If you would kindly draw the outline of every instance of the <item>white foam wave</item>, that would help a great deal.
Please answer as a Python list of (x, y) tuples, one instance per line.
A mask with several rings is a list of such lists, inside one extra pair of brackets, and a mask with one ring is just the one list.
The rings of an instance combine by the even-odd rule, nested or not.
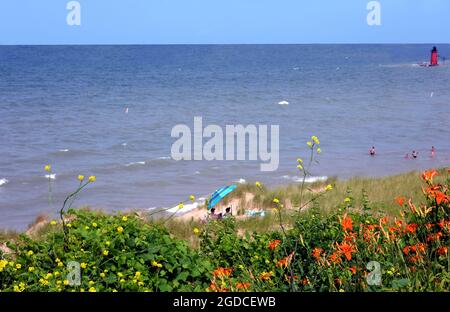
[(69, 149), (60, 149), (59, 152), (69, 152)]
[(194, 209), (198, 208), (199, 204), (198, 202), (195, 202), (191, 204), (184, 204), (183, 208), (179, 209), (178, 205), (172, 208), (165, 210), (170, 213), (182, 214), (190, 211)]
[(280, 105), (289, 105), (289, 102), (287, 101), (281, 101), (277, 103)]
[(160, 156), (162, 157), (158, 157), (158, 159), (163, 160), (167, 160), (172, 158), (169, 156)]
[[(321, 182), (325, 181), (329, 178), (326, 176), (310, 176), (305, 178), (305, 183), (308, 183)], [(294, 182), (303, 182), (304, 177), (298, 176), (294, 176), (284, 175), (282, 178), (290, 180)]]
[(242, 178), (238, 179), (240, 180), (233, 181), (240, 184), (245, 184), (246, 182), (246, 180)]
[(0, 178), (0, 186), (7, 184), (9, 182), (6, 178), (2, 178), (1, 180)]
[(44, 176), (46, 179), (55, 180), (56, 178), (56, 174), (48, 174)]
[(140, 161), (136, 162), (131, 162), (127, 164), (124, 165), (128, 167), (129, 166), (140, 165), (144, 165), (147, 163), (144, 161)]

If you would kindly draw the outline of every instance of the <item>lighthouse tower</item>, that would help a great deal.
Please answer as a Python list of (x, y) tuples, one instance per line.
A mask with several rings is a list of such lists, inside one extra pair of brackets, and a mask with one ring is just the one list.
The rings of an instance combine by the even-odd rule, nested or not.
[(431, 49), (431, 55), (430, 66), (437, 66), (438, 64), (438, 52), (436, 47), (433, 47), (432, 51)]

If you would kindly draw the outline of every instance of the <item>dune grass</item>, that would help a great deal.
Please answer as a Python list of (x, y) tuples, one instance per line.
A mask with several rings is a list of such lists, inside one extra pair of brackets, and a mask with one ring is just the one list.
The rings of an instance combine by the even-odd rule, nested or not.
[[(257, 207), (266, 211), (266, 217), (238, 218), (237, 225), (240, 234), (243, 235), (247, 232), (255, 232), (262, 233), (279, 229), (280, 225), (278, 214), (271, 212), (274, 207), (273, 199), (278, 198), (287, 208), (282, 213), (283, 226), (290, 228), (295, 221), (296, 212), (294, 208), (300, 206), (300, 200), (304, 203), (309, 201), (316, 195), (318, 191), (322, 190), (329, 184), (333, 185), (333, 190), (321, 196), (302, 210), (306, 212), (313, 204), (323, 216), (347, 205), (344, 201), (346, 198), (350, 199), (353, 210), (362, 210), (363, 206), (369, 207), (373, 214), (386, 214), (394, 217), (399, 215), (400, 208), (395, 201), (395, 197), (402, 196), (410, 198), (417, 203), (423, 203), (422, 183), (420, 179), (421, 172), (415, 171), (406, 173), (383, 177), (356, 177), (345, 180), (339, 180), (335, 178), (331, 178), (326, 181), (305, 184), (303, 199), (300, 198), (301, 188), (300, 183), (270, 188), (263, 186), (259, 188), (253, 183), (240, 184), (236, 190), (224, 199), (225, 206), (234, 199), (239, 199), (239, 207), (236, 207), (240, 214), (251, 207)], [(193, 232), (193, 228), (199, 226), (199, 222), (194, 220), (186, 221), (179, 221), (175, 219), (165, 224), (173, 236), (187, 240), (196, 247), (198, 241)], [(446, 183), (446, 169), (439, 169), (439, 175), (435, 179), (437, 183)], [(251, 205), (244, 201), (246, 194), (254, 195)]]
[[(325, 215), (345, 205), (343, 200), (350, 197), (352, 207), (356, 210), (361, 210), (364, 204), (369, 206), (373, 213), (382, 213), (393, 216), (397, 216), (400, 209), (394, 200), (398, 195), (413, 199), (417, 203), (423, 202), (422, 183), (418, 178), (422, 172), (414, 171), (406, 173), (384, 177), (356, 177), (345, 180), (339, 180), (335, 178), (331, 178), (326, 181), (305, 184), (303, 199), (300, 198), (301, 184), (299, 183), (271, 188), (264, 186), (258, 187), (253, 183), (240, 184), (237, 189), (223, 200), (224, 205), (237, 198), (239, 202), (238, 212), (242, 215), (246, 209), (257, 207), (266, 211), (266, 217), (238, 218), (237, 227), (239, 232), (242, 236), (247, 232), (255, 232), (262, 233), (279, 229), (280, 225), (278, 214), (271, 212), (274, 207), (273, 200), (276, 196), (287, 208), (282, 213), (283, 225), (289, 229), (295, 221), (296, 212), (294, 208), (300, 206), (300, 200), (304, 203), (312, 199), (317, 193), (329, 184), (333, 185), (333, 190), (318, 198), (314, 202), (320, 213)], [(194, 234), (193, 229), (201, 226), (200, 220), (181, 221), (176, 218), (172, 218), (163, 224), (173, 236), (185, 240), (193, 247), (198, 247), (198, 237)], [(17, 238), (18, 232), (2, 230), (0, 234), (0, 243)], [(436, 177), (436, 182), (445, 183), (446, 175), (446, 169), (439, 169), (440, 175)], [(48, 224), (43, 226), (34, 234), (36, 238), (46, 233), (49, 228)], [(253, 198), (250, 205), (244, 201), (246, 194), (252, 194)], [(149, 219), (148, 223), (162, 223), (164, 219)], [(44, 217), (39, 215), (32, 225), (40, 222)], [(98, 211), (99, 214), (105, 214), (105, 211)], [(307, 211), (308, 206), (302, 210)], [(90, 209), (85, 207), (81, 209)]]

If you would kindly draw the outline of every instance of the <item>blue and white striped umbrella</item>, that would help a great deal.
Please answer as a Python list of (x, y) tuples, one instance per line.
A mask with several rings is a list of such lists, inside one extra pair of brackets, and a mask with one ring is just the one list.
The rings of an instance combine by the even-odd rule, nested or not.
[(208, 209), (210, 209), (213, 207), (221, 200), (227, 195), (237, 188), (237, 186), (235, 185), (229, 185), (231, 186), (226, 186), (218, 189), (212, 194), (208, 202)]

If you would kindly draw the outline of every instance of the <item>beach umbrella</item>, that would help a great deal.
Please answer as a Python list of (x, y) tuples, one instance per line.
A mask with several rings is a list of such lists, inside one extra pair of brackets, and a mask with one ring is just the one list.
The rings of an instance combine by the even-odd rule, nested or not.
[(210, 209), (213, 207), (221, 200), (227, 195), (237, 188), (237, 186), (235, 185), (229, 185), (231, 186), (226, 186), (218, 189), (212, 194), (208, 202), (208, 209)]

